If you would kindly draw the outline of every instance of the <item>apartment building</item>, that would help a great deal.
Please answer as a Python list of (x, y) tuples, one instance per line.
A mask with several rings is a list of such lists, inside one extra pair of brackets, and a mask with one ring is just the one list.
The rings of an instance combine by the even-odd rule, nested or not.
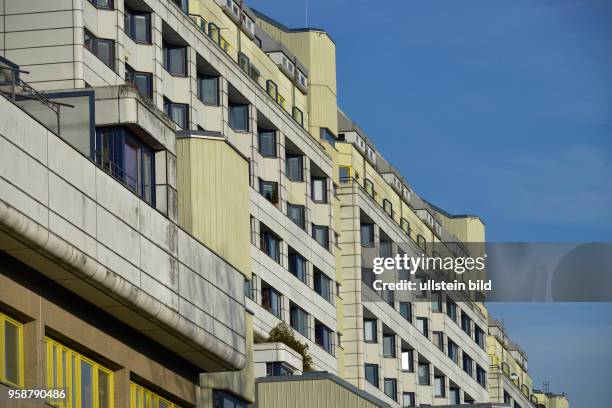
[[(71, 393), (59, 407), (206, 407), (284, 406), (275, 396), (289, 393), (295, 406), (307, 405), (308, 395), (318, 395), (320, 403), (384, 407), (481, 403), (492, 401), (487, 332), (488, 315), (479, 293), (449, 294), (423, 293), (411, 298), (378, 292), (371, 287), (371, 258), (396, 254), (465, 254), (469, 243), (484, 243), (484, 225), (477, 216), (454, 216), (420, 198), (400, 173), (382, 157), (369, 136), (337, 106), (335, 43), (322, 28), (291, 29), (237, 0), (0, 0), (0, 89), (8, 99), (0, 98), (0, 183), (0, 279), (0, 334), (9, 333), (15, 357), (10, 370), (0, 371), (0, 381), (8, 387), (67, 387)], [(304, 367), (304, 356), (281, 341), (267, 341), (271, 331), (283, 323), (291, 327), (296, 340), (307, 346), (312, 366)], [(395, 271), (391, 279), (403, 279), (405, 271)]]

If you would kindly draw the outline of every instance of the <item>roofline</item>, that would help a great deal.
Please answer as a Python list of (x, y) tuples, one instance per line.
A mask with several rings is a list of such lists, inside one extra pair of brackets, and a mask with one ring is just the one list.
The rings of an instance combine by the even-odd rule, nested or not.
[(486, 225), (484, 221), (482, 220), (480, 216), (472, 214), (451, 214), (439, 207), (433, 204), (429, 201), (423, 198), (422, 200), (427, 204), (435, 211), (440, 213), (446, 217), (449, 218), (453, 219), (464, 218), (476, 218), (480, 220), (483, 224), (484, 225)]
[(335, 41), (327, 31), (321, 28), (312, 27), (308, 27), (290, 28), (286, 26), (278, 21), (254, 8), (250, 7), (250, 9), (257, 17), (278, 28), (288, 33), (313, 32), (318, 32), (323, 33), (328, 36), (331, 41), (335, 44)]

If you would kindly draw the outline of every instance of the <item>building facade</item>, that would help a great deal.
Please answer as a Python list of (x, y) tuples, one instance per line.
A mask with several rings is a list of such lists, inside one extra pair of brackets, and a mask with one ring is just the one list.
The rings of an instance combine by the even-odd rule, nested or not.
[[(47, 401), (62, 407), (204, 407), (283, 406), (274, 396), (280, 392), (296, 398), (306, 389), (321, 395), (323, 401), (384, 407), (502, 402), (494, 385), (489, 315), (478, 293), (447, 295), (432, 292), (404, 298), (375, 290), (371, 284), (371, 261), (374, 256), (458, 254), (466, 242), (484, 243), (484, 224), (477, 216), (453, 216), (423, 200), (376, 148), (371, 138), (337, 106), (335, 41), (324, 30), (311, 28), (290, 29), (238, 0), (0, 0), (0, 183), (0, 335), (6, 367), (0, 374), (3, 388), (66, 388), (69, 396)], [(286, 341), (269, 340), (270, 332), (284, 323), (292, 329), (293, 340), (307, 347), (308, 360)], [(395, 271), (391, 279), (402, 280), (404, 271)]]

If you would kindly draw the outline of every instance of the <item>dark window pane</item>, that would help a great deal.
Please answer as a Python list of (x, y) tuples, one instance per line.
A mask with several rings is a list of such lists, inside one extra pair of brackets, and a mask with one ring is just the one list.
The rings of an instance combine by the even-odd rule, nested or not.
[(292, 181), (303, 181), (303, 173), (302, 168), (303, 156), (299, 155), (288, 155), (286, 158), (286, 169), (287, 177)]
[(14, 384), (18, 384), (20, 375), (19, 370), (19, 330), (17, 326), (5, 320), (5, 334), (4, 345), (5, 349), (3, 351), (5, 358), (5, 373), (6, 379)]
[(230, 105), (229, 109), (230, 113), (229, 123), (231, 127), (235, 130), (240, 131), (248, 131), (248, 105)]
[(259, 134), (259, 151), (262, 156), (271, 157), (276, 157), (276, 133), (273, 131), (261, 131)]
[(331, 280), (325, 275), (319, 271), (314, 271), (314, 286), (315, 292), (322, 296), (326, 300), (331, 303), (331, 295), (332, 297), (331, 288)]
[(200, 76), (198, 79), (198, 97), (204, 104), (216, 106), (218, 105), (218, 77), (214, 77)]
[(81, 382), (80, 386), (81, 394), (81, 408), (93, 408), (94, 404), (93, 395), (93, 368), (90, 364), (85, 361), (81, 361), (80, 367), (81, 371)]
[(287, 214), (290, 219), (297, 225), (304, 230), (305, 226), (304, 206), (288, 204), (287, 207)]

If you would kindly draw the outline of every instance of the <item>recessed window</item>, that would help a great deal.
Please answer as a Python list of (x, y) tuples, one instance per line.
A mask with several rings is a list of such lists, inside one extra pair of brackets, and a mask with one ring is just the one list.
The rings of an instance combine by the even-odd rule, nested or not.
[(451, 404), (460, 404), (460, 390), (456, 388), (451, 388), (449, 391), (450, 396), (450, 400)]
[(84, 47), (90, 51), (106, 65), (113, 70), (115, 69), (115, 41), (108, 39), (101, 39), (94, 36), (91, 32), (84, 28)]
[(299, 108), (295, 107), (293, 107), (292, 110), (292, 116), (295, 121), (302, 127), (304, 126), (303, 117), (303, 113)]
[(378, 365), (374, 364), (365, 364), (365, 379), (371, 384), (378, 388), (379, 384)]
[(423, 317), (417, 317), (416, 320), (416, 326), (418, 331), (426, 337), (428, 337), (428, 319)]
[(476, 378), (478, 383), (484, 388), (486, 388), (487, 384), (486, 383), (486, 379), (487, 375), (485, 370), (480, 366), (477, 363), (476, 368)]
[(410, 302), (400, 302), (399, 304), (399, 308), (400, 314), (403, 318), (412, 323), (412, 306)]
[(272, 130), (260, 130), (258, 135), (259, 143), (259, 151), (262, 156), (267, 157), (276, 157), (276, 132)]
[(471, 320), (468, 315), (463, 312), (462, 310), (461, 317), (461, 327), (464, 332), (469, 336), (471, 336), (472, 329), (471, 328)]
[(308, 338), (308, 314), (302, 309), (294, 305), (290, 309), (290, 323), (291, 327), (304, 336)]
[(282, 308), (281, 303), (281, 297), (280, 293), (271, 287), (267, 287), (262, 289), (262, 304), (263, 308), (270, 312), (275, 316), (280, 319), (281, 317), (281, 312)]
[(392, 256), (392, 243), (389, 241), (380, 241), (380, 257), (385, 258), (393, 257)]
[(297, 225), (302, 229), (305, 229), (305, 210), (303, 205), (287, 204), (287, 214), (289, 218)]
[(389, 397), (395, 401), (397, 401), (397, 380), (395, 379), (389, 378), (385, 378), (384, 381), (384, 393)]
[(151, 205), (155, 205), (154, 151), (146, 145), (138, 138), (125, 128), (119, 127), (98, 127), (96, 131), (96, 137), (94, 151), (94, 160), (97, 165), (122, 183), (140, 197)]
[(448, 316), (455, 322), (457, 321), (457, 304), (450, 299), (447, 299), (446, 304), (446, 311)]
[(317, 242), (326, 249), (330, 250), (329, 249), (329, 230), (327, 226), (324, 226), (312, 224), (312, 236), (316, 242)]
[(400, 224), (401, 224), (401, 228), (409, 237), (410, 233), (410, 224), (406, 219), (402, 218)]
[(189, 105), (180, 103), (175, 103), (164, 97), (164, 111), (169, 118), (182, 129), (188, 129), (188, 109)]
[(395, 339), (396, 339), (395, 334), (386, 333), (384, 334), (383, 335), (383, 356), (389, 358), (395, 358), (396, 356)]
[(423, 362), (419, 362), (418, 367), (418, 380), (420, 385), (430, 385), (430, 368), (429, 363)]
[(364, 319), (364, 340), (365, 342), (376, 343), (377, 341), (377, 320), (375, 319)]
[(288, 260), (289, 264), (288, 266), (289, 272), (293, 274), (296, 277), (303, 282), (306, 282), (306, 259), (302, 256), (295, 252), (289, 254)]
[(445, 377), (441, 376), (437, 376), (435, 377), (434, 378), (434, 393), (435, 397), (445, 397)]
[(410, 349), (411, 350), (402, 350), (401, 361), (402, 370), (408, 372), (413, 372), (414, 368), (414, 351)]
[(286, 155), (286, 174), (288, 179), (295, 182), (299, 182), (303, 181), (303, 155)]
[(111, 0), (89, 0), (89, 2), (97, 8), (104, 9), (113, 9), (113, 1)]
[(266, 85), (266, 91), (270, 97), (276, 101), (277, 99), (278, 90), (277, 86), (273, 81), (269, 80), (267, 80)]
[(315, 320), (315, 343), (329, 353), (333, 355), (333, 343), (332, 345), (333, 337), (333, 332), (326, 326), (317, 320)]
[(239, 51), (238, 58), (238, 63), (240, 67), (244, 72), (248, 74), (249, 73), (250, 65), (250, 61), (248, 57), (243, 53)]
[(248, 131), (249, 127), (248, 125), (249, 117), (248, 111), (249, 105), (245, 104), (234, 104), (230, 103), (229, 108), (229, 124), (231, 128), (235, 130), (244, 132)]
[(126, 6), (125, 8), (124, 21), (124, 31), (132, 40), (138, 43), (151, 44), (151, 26), (150, 13), (135, 11)]
[(335, 146), (336, 139), (332, 132), (329, 129), (325, 128), (320, 128), (320, 139), (329, 143), (333, 146)]
[(278, 202), (278, 183), (274, 182), (266, 181), (260, 179), (260, 194), (267, 200), (272, 203), (276, 205)]
[(361, 223), (360, 228), (360, 233), (361, 245), (364, 246), (373, 246), (374, 244), (374, 224), (370, 223)]
[(178, 46), (172, 45), (166, 42), (163, 42), (163, 65), (165, 70), (169, 73), (173, 75), (182, 76), (187, 76), (187, 65), (186, 56), (187, 48), (183, 46)]
[(278, 263), (280, 263), (280, 239), (274, 234), (268, 231), (262, 231), (260, 236), (261, 240), (261, 250), (269, 256)]
[(213, 408), (248, 408), (249, 404), (245, 401), (238, 397), (226, 391), (218, 390), (212, 390), (212, 404)]
[(375, 192), (374, 191), (373, 183), (370, 180), (366, 179), (364, 181), (364, 189), (369, 196), (374, 197)]
[(484, 331), (479, 327), (475, 325), (475, 329), (474, 338), (475, 342), (483, 349), (485, 349), (486, 337), (486, 335)]
[(312, 191), (311, 192), (312, 200), (315, 202), (322, 203), (327, 202), (327, 185), (326, 178), (322, 177), (312, 177), (311, 180)]
[(448, 356), (453, 362), (458, 363), (459, 359), (459, 350), (457, 344), (452, 341), (449, 338), (448, 343)]
[(417, 245), (424, 251), (426, 251), (426, 247), (427, 247), (425, 238), (421, 235), (419, 235), (421, 234), (417, 235)]
[(383, 201), (383, 209), (389, 216), (393, 216), (393, 208), (392, 204), (389, 200), (385, 199)]
[(320, 271), (315, 269), (313, 276), (314, 288), (315, 292), (321, 296), (326, 300), (332, 304), (332, 300), (333, 290), (331, 284), (331, 279), (324, 274), (324, 273)]
[(212, 76), (198, 75), (198, 99), (203, 103), (207, 105), (215, 106), (219, 106), (219, 86), (218, 88), (219, 78), (216, 76)]
[(473, 361), (471, 357), (467, 354), (466, 354), (464, 350), (463, 355), (463, 363), (462, 367), (465, 372), (469, 375), (472, 376), (473, 370)]
[(152, 74), (150, 73), (140, 72), (136, 71), (131, 67), (125, 63), (125, 78), (126, 82), (132, 85), (138, 90), (141, 95), (151, 100), (153, 91), (152, 86)]
[(23, 325), (17, 321), (0, 312), (0, 345), (3, 345), (0, 349), (0, 362), (3, 362), (3, 367), (0, 367), (0, 381), (8, 383), (18, 387), (23, 386), (24, 380), (23, 363), (24, 365), (23, 340)]
[(444, 351), (444, 337), (443, 332), (439, 331), (433, 331), (432, 336), (432, 340), (433, 342), (436, 346), (438, 348), (442, 351)]
[(432, 312), (443, 312), (442, 300), (442, 296), (440, 292), (435, 292), (431, 293), (431, 306)]
[(403, 399), (402, 403), (404, 408), (410, 407), (414, 407), (416, 406), (416, 402), (415, 393), (413, 392), (404, 392), (403, 395)]

